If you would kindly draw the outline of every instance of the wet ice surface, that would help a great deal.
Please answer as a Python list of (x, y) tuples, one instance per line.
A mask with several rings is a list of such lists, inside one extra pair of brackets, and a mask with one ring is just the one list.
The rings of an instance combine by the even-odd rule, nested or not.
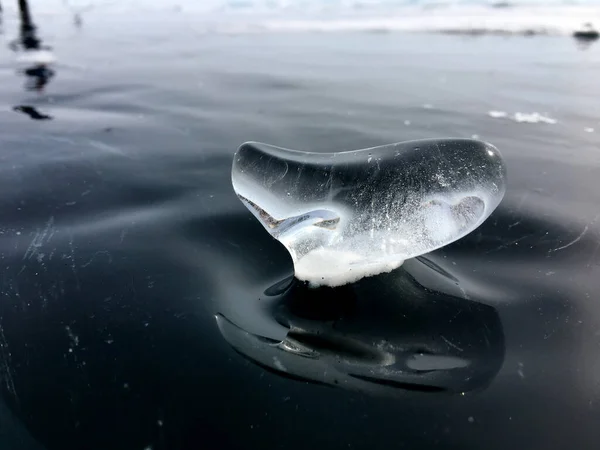
[(364, 277), (392, 271), (400, 266), (406, 259), (427, 253), (459, 239), (475, 229), (491, 214), (501, 201), (505, 191), (506, 171), (501, 155), (495, 147), (482, 141), (460, 139), (438, 139), (413, 141), (359, 150), (334, 153), (315, 153), (295, 151), (257, 143), (245, 143), (234, 156), (232, 171), (232, 184), (238, 196), (272, 236), (280, 241), (288, 250), (294, 263), (295, 276), (313, 286), (339, 286), (356, 281)]
[[(24, 77), (12, 69), (13, 53), (1, 45), (0, 98), (4, 104), (0, 147), (2, 151), (1, 253), (2, 263), (2, 398), (0, 450), (32, 450), (31, 444), (18, 445), (18, 422), (47, 450), (198, 449), (217, 441), (223, 450), (249, 448), (299, 450), (326, 446), (328, 450), (410, 448), (508, 450), (517, 442), (531, 450), (598, 449), (600, 309), (596, 294), (600, 272), (600, 220), (595, 220), (600, 202), (600, 133), (586, 133), (583, 127), (598, 127), (598, 46), (582, 53), (569, 39), (515, 39), (382, 34), (219, 37), (189, 34), (195, 19), (185, 8), (177, 24), (165, 14), (150, 24), (143, 12), (99, 27), (100, 8), (86, 17), (81, 32), (71, 32), (69, 16), (52, 27), (39, 19), (40, 33), (55, 49), (60, 62), (44, 96), (22, 91)], [(503, 202), (478, 229), (452, 244), (408, 261), (391, 273), (325, 291), (336, 295), (334, 305), (312, 288), (267, 297), (266, 288), (293, 274), (292, 258), (239, 201), (230, 185), (233, 150), (247, 138), (318, 151), (362, 148), (399, 140), (474, 134), (499, 146), (508, 166), (509, 182)], [(489, 109), (549, 113), (559, 124), (523, 124), (484, 115)], [(268, 347), (251, 348), (254, 336), (301, 344), (320, 355), (312, 359)], [(54, 120), (32, 120), (15, 105), (31, 106)], [(221, 331), (213, 317), (219, 313), (236, 326)], [(331, 382), (335, 389), (308, 384), (304, 380)], [(18, 32), (6, 23), (4, 39)]]

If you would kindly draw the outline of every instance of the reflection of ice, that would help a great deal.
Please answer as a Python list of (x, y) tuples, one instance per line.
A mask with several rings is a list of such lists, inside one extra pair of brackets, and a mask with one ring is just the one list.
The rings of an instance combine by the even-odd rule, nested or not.
[(411, 369), (420, 371), (441, 370), (448, 370), (469, 367), (469, 361), (459, 357), (451, 356), (433, 356), (428, 354), (416, 353), (411, 359), (407, 360), (407, 367), (411, 368)]
[[(238, 299), (246, 311), (232, 318), (220, 308), (228, 309), (225, 304), (219, 306), (215, 317), (220, 331), (226, 341), (239, 353), (258, 365), (283, 377), (383, 395), (401, 395), (407, 391), (433, 393), (460, 393), (483, 388), (489, 384), (501, 367), (504, 355), (504, 341), (501, 322), (495, 310), (491, 307), (425, 289), (418, 285), (407, 271), (401, 270), (399, 274), (389, 275), (387, 279), (369, 280), (358, 289), (352, 287), (309, 289), (297, 282), (286, 281), (248, 298)], [(440, 276), (433, 263), (424, 264), (414, 260), (426, 276)], [(271, 322), (287, 332), (283, 335), (277, 327), (259, 325)], [(262, 306), (266, 295), (271, 306), (266, 309)], [(442, 275), (447, 284), (454, 285), (455, 281)]]
[(232, 185), (244, 204), (264, 226), (267, 231), (287, 248), (294, 262), (297, 278), (308, 281), (313, 286), (337, 286), (356, 281), (364, 277), (390, 271), (400, 266), (404, 260), (432, 251), (463, 237), (481, 224), (495, 209), (503, 197), (505, 188), (505, 167), (499, 152), (492, 145), (472, 140), (423, 140), (348, 152), (319, 154), (293, 151), (256, 143), (249, 143), (242, 146), (235, 155), (232, 170)]

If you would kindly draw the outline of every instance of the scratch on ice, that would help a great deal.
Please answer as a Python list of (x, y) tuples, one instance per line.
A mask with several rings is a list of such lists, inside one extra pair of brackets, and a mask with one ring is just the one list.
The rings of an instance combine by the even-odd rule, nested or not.
[(12, 372), (11, 368), (10, 353), (8, 349), (8, 345), (1, 322), (0, 325), (0, 382), (4, 382), (5, 385), (8, 392), (12, 394), (17, 402), (19, 401), (16, 391)]
[(52, 215), (47, 222), (45, 227), (41, 232), (38, 228), (32, 240), (23, 257), (23, 259), (30, 259), (37, 254), (39, 249), (45, 244), (49, 242), (55, 233), (54, 222), (54, 218)]
[(440, 336), (445, 343), (449, 346), (461, 352), (465, 351), (442, 335), (440, 335)]
[(573, 245), (582, 239), (582, 238), (587, 232), (590, 226), (586, 225), (583, 231), (582, 231), (580, 235), (570, 242), (560, 247), (550, 250), (550, 252), (554, 252), (565, 249)]
[(564, 245), (559, 247), (552, 250), (550, 250), (550, 253), (565, 249), (573, 245), (581, 240), (589, 230), (589, 226), (596, 222), (597, 220), (600, 216), (600, 214), (598, 214), (592, 221), (585, 226), (583, 230), (576, 238)]

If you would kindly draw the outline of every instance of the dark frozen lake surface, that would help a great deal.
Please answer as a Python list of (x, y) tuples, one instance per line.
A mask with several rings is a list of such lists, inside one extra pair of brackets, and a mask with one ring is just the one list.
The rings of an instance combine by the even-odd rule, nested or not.
[[(63, 18), (44, 16), (38, 20), (40, 38), (54, 47), (56, 74), (42, 92), (25, 91), (19, 63), (7, 43), (18, 34), (15, 18), (5, 20), (0, 51), (0, 269), (0, 446), (4, 449), (304, 449), (312, 447), (338, 449), (440, 448), (445, 449), (596, 449), (600, 444), (600, 298), (600, 137), (600, 46), (582, 49), (567, 37), (475, 37), (390, 33), (212, 34), (194, 27), (194, 17), (174, 11), (168, 15), (90, 16), (79, 29)], [(296, 287), (284, 290), (293, 271), (290, 258), (235, 197), (230, 180), (232, 155), (242, 142), (252, 140), (307, 151), (342, 151), (414, 139), (475, 136), (499, 147), (508, 167), (508, 189), (502, 204), (480, 228), (458, 242), (409, 262), (393, 273), (363, 280), (351, 287), (314, 294)], [(272, 345), (290, 330), (319, 356), (271, 355)], [(378, 359), (383, 350), (406, 362), (407, 369), (390, 382), (382, 381), (385, 363)], [(16, 106), (31, 107), (52, 119), (34, 120)]]

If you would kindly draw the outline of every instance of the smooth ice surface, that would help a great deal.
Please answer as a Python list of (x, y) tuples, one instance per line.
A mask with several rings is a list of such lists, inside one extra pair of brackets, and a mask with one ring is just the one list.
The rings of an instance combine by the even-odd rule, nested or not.
[(331, 153), (316, 153), (290, 150), (259, 143), (245, 143), (235, 154), (232, 169), (232, 184), (237, 195), (271, 235), (285, 246), (293, 259), (296, 277), (313, 285), (338, 286), (397, 268), (407, 259), (427, 253), (461, 238), (479, 226), (499, 204), (505, 192), (506, 170), (500, 154), (494, 146), (481, 141), (464, 139), (440, 139), (412, 141), (360, 150)]

